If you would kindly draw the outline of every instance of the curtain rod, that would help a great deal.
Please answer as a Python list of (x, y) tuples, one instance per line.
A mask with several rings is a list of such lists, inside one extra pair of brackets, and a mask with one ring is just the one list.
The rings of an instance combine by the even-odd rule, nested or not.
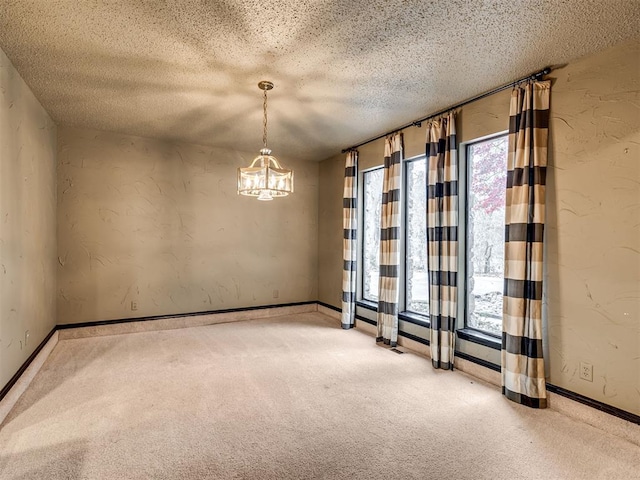
[(359, 147), (385, 137), (390, 134), (398, 132), (412, 126), (420, 127), (423, 122), (448, 112), (504, 90), (512, 87), (524, 81), (531, 80), (536, 80), (543, 76), (549, 74), (553, 68), (549, 66), (537, 72), (521, 78), (473, 97), (464, 101), (419, 119), (395, 129), (362, 142), (342, 150), (343, 153), (353, 150)]

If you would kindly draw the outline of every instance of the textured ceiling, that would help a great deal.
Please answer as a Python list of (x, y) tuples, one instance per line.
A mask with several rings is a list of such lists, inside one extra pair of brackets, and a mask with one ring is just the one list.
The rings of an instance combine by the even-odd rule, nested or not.
[(0, 0), (0, 45), (57, 123), (250, 151), (261, 148), (262, 93), (256, 85), (265, 78), (276, 83), (269, 96), (269, 144), (276, 155), (319, 161), (344, 148), (484, 91), (550, 65), (557, 65), (640, 34), (640, 0), (271, 0), (177, 0), (171, 1), (119, 0)]

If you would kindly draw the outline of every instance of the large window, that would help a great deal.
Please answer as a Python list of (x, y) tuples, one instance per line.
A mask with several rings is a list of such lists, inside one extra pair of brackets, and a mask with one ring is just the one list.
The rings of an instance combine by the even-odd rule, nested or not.
[(466, 155), (468, 168), (467, 187), (467, 263), (466, 326), (500, 337), (502, 321), (502, 303), (504, 256), (504, 227), (508, 137), (505, 135), (468, 145)]
[(379, 264), (380, 234), (381, 212), (383, 177), (383, 168), (367, 171), (363, 173), (363, 243), (362, 290), (362, 299), (377, 302), (378, 298)]
[[(504, 245), (508, 136), (501, 134), (461, 145), (463, 168), (460, 174), (461, 189), (459, 193), (460, 243), (459, 337), (464, 340), (496, 348), (501, 337), (504, 278)], [(424, 155), (403, 160), (403, 182), (401, 200), (400, 257), (398, 291), (399, 324), (400, 334), (417, 339), (429, 340), (429, 294), (427, 218), (427, 162)], [(384, 169), (380, 167), (361, 173), (359, 210), (360, 214), (359, 299), (358, 314), (372, 324), (376, 322), (375, 305), (378, 301), (381, 207)], [(464, 351), (468, 344), (462, 342), (460, 348)]]
[[(429, 315), (429, 291), (427, 267), (426, 197), (426, 161), (424, 157), (405, 161), (405, 177), (406, 193), (403, 208), (405, 215), (401, 231), (404, 244), (404, 272), (404, 282), (400, 283), (399, 307), (403, 311), (421, 315)], [(362, 299), (366, 301), (378, 302), (380, 232), (380, 222), (382, 195), (383, 168), (363, 172), (363, 218), (362, 263)]]
[(427, 264), (426, 190), (426, 159), (424, 157), (406, 162), (406, 227), (405, 256), (406, 260), (405, 269), (405, 311), (426, 315), (429, 313), (429, 290)]

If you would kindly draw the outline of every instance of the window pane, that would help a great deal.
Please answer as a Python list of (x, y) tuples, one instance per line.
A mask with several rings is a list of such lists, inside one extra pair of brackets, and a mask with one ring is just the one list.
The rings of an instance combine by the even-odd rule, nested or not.
[(500, 336), (502, 325), (502, 304), (504, 257), (504, 233), (507, 156), (508, 136), (504, 136), (477, 143), (469, 146), (467, 152), (469, 168), (467, 240), (467, 326)]
[(363, 241), (363, 298), (367, 300), (374, 301), (378, 301), (379, 259), (381, 211), (383, 174), (383, 169), (380, 169), (364, 172), (364, 205), (363, 224), (364, 228)]
[(406, 245), (406, 293), (406, 310), (417, 313), (428, 315), (429, 311), (428, 299), (429, 291), (428, 285), (427, 256), (426, 199), (426, 159), (412, 161), (407, 163), (407, 223), (406, 230), (407, 234)]

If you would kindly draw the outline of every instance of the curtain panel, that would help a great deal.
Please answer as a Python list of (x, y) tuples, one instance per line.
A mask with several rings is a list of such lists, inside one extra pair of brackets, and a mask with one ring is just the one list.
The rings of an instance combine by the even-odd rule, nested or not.
[(385, 144), (383, 183), (383, 190), (381, 216), (379, 276), (379, 294), (377, 320), (377, 342), (381, 341), (388, 345), (397, 346), (398, 324), (398, 286), (400, 222), (400, 202), (402, 157), (403, 153), (402, 140), (402, 135), (398, 133), (387, 137)]
[(343, 329), (348, 329), (353, 327), (355, 323), (356, 277), (357, 247), (357, 173), (358, 151), (349, 151), (346, 156), (344, 182), (343, 205), (343, 265), (342, 288), (342, 310), (341, 323)]
[(430, 122), (427, 126), (426, 151), (427, 165), (427, 244), (429, 282), (430, 344), (433, 368), (453, 369), (457, 305), (458, 235), (458, 167), (455, 116), (452, 112), (444, 117)]
[(528, 83), (524, 88), (515, 88), (512, 93), (510, 107), (509, 139), (505, 229), (505, 280), (503, 302), (502, 362), (502, 391), (510, 400), (535, 408), (546, 408), (547, 400), (542, 343), (543, 239), (545, 219), (545, 193), (549, 115), (550, 81)]

